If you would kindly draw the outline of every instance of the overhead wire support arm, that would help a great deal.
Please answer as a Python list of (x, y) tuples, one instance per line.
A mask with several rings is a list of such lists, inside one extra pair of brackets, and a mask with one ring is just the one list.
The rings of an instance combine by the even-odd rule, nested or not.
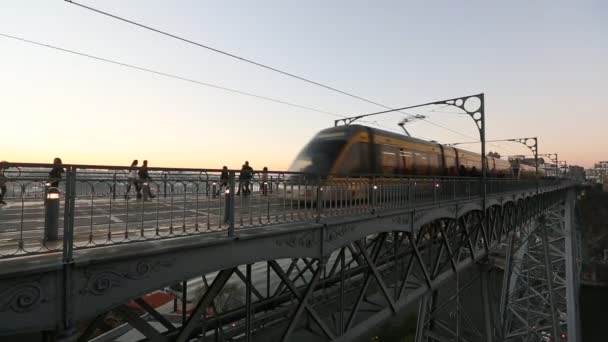
[[(400, 112), (404, 110), (428, 106), (435, 105), (449, 105), (457, 107), (463, 110), (468, 113), (468, 112), (464, 107), (464, 102), (468, 99), (475, 97), (483, 97), (483, 94), (479, 94), (462, 97), (438, 101), (408, 106), (399, 108), (389, 109), (382, 111), (375, 112), (339, 119), (334, 120), (335, 127), (342, 123), (345, 125), (349, 125), (358, 120), (366, 117), (390, 113), (395, 112)], [(415, 115), (403, 113), (410, 116), (415, 117)], [(456, 102), (461, 101), (463, 102)], [(456, 104), (459, 103), (460, 105)]]
[[(484, 93), (437, 101), (403, 107), (349, 117), (335, 120), (333, 125), (337, 126), (341, 123), (345, 125), (349, 125), (358, 120), (366, 117), (384, 114), (394, 112), (400, 112), (404, 110), (435, 105), (440, 105), (456, 107), (471, 117), (475, 123), (479, 133), (481, 145), (482, 178), (486, 179), (487, 167), (485, 160), (485, 151), (486, 147), (485, 132), (485, 108)], [(411, 114), (405, 113), (406, 114), (411, 116)]]

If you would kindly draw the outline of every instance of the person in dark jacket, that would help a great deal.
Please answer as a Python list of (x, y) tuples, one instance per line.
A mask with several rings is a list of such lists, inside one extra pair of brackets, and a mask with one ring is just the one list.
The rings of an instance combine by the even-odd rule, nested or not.
[(62, 174), (65, 172), (62, 165), (62, 160), (59, 158), (54, 158), (53, 167), (49, 173), (49, 179), (50, 187), (54, 187), (57, 188), (62, 178)]
[(229, 186), (229, 173), (227, 167), (228, 166), (223, 166), (222, 171), (220, 177), (220, 190), (218, 191), (221, 191)]
[(242, 167), (241, 171), (239, 175), (239, 190), (237, 191), (237, 195), (239, 195), (242, 189), (243, 195), (246, 196), (250, 194), (251, 192), (250, 186), (250, 182), (253, 177), (253, 170), (250, 166), (248, 161), (246, 161), (244, 165)]
[(261, 185), (262, 189), (261, 190), (263, 196), (267, 196), (268, 192), (268, 168), (266, 167), (264, 167), (261, 174)]
[[(143, 190), (148, 192), (147, 193), (149, 198), (155, 198), (155, 196), (151, 191), (150, 185), (149, 182), (151, 178), (148, 171), (148, 161), (144, 159), (143, 163), (138, 172), (139, 180), (142, 185), (144, 185)], [(141, 193), (138, 193), (138, 199), (141, 198)]]
[(238, 183), (238, 189), (236, 195), (239, 196), (240, 196), (241, 190), (243, 190), (244, 185), (245, 181), (245, 166), (243, 163), (241, 170), (239, 174)]
[(4, 173), (7, 167), (8, 162), (4, 161), (1, 161), (0, 164), (0, 205), (7, 204), (3, 199), (7, 191), (7, 185), (6, 187), (7, 179), (7, 178)]

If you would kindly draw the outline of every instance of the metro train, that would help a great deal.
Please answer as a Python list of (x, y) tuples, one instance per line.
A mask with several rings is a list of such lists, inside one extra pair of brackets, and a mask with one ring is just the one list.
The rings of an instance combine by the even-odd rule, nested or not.
[[(482, 171), (480, 154), (448, 146), (362, 125), (335, 126), (321, 131), (300, 151), (288, 171), (318, 174), (353, 175), (367, 175), (371, 174), (398, 175), (480, 177)], [(488, 177), (507, 178), (532, 178), (536, 176), (534, 167), (518, 163), (512, 164), (508, 161), (491, 157), (486, 157)]]

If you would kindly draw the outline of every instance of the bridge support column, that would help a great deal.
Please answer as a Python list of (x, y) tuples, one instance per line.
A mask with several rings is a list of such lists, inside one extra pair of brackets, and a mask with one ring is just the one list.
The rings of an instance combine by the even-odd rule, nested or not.
[(428, 303), (430, 299), (431, 295), (427, 294), (420, 299), (418, 311), (416, 330), (415, 338), (415, 342), (423, 342), (425, 339), (426, 333), (425, 335), (426, 329), (426, 323), (428, 311)]
[(579, 329), (579, 290), (580, 286), (579, 281), (579, 277), (580, 273), (578, 255), (579, 257), (579, 243), (574, 212), (576, 200), (576, 195), (574, 190), (569, 190), (567, 196), (564, 208), (564, 240), (565, 246), (564, 251), (565, 257), (566, 295), (567, 311), (568, 341), (581, 341), (581, 337)]
[(490, 296), (488, 274), (489, 270), (486, 266), (482, 266), (480, 272), (482, 299), (483, 310), (484, 320), (485, 336), (484, 340), (487, 342), (492, 342), (494, 333), (493, 334), (494, 321), (492, 316), (492, 312), (491, 305), (492, 299)]
[(560, 341), (564, 340), (579, 341), (577, 328), (578, 316), (576, 301), (578, 294), (576, 265), (573, 259), (575, 255), (572, 230), (572, 213), (574, 202), (574, 191), (567, 199), (546, 209), (539, 218), (522, 226), (521, 233), (512, 244), (516, 249), (506, 263), (503, 285), (501, 304), (501, 330), (503, 339), (507, 341), (513, 340), (532, 339)]

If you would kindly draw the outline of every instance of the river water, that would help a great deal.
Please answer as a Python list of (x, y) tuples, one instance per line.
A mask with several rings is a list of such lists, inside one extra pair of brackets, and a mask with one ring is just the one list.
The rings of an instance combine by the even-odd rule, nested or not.
[(580, 313), (582, 342), (608, 342), (608, 288), (602, 287), (581, 286), (580, 293)]

